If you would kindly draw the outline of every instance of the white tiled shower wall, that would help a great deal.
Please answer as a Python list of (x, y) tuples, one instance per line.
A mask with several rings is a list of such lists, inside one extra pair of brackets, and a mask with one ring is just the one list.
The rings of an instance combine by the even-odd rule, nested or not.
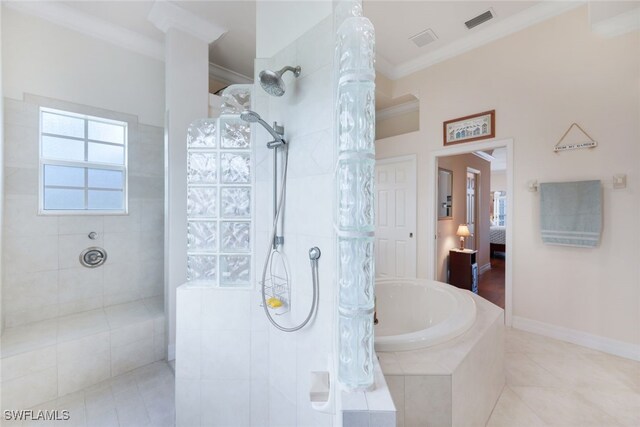
[[(163, 132), (161, 128), (139, 124), (136, 117), (25, 94), (24, 100), (5, 98), (5, 170), (2, 303), (4, 319), (2, 338), (2, 409), (23, 409), (60, 397), (109, 378), (163, 358), (165, 353), (163, 290)], [(39, 105), (129, 122), (129, 215), (38, 215), (38, 152)], [(109, 254), (105, 265), (95, 269), (80, 267), (78, 255), (87, 246), (103, 246)], [(96, 241), (87, 238), (91, 230), (98, 234)]]
[[(138, 123), (136, 117), (29, 95), (23, 100), (5, 98), (5, 160), (3, 280), (2, 299), (5, 329), (30, 323), (156, 296), (163, 295), (163, 217), (164, 165), (163, 128)], [(102, 215), (46, 216), (38, 215), (38, 153), (39, 105), (129, 121), (129, 215)], [(108, 253), (107, 262), (101, 268), (89, 269), (81, 266), (78, 259), (80, 252), (88, 246), (103, 246)], [(87, 236), (92, 230), (98, 234), (97, 240), (90, 240)]]
[(214, 288), (205, 282), (191, 282), (179, 287), (177, 291), (176, 396), (176, 425), (186, 427), (202, 425), (247, 426), (264, 426), (267, 415), (265, 404), (268, 398), (265, 378), (267, 374), (266, 357), (266, 331), (252, 328), (252, 319), (258, 312), (252, 312), (251, 290)]
[[(284, 316), (276, 316), (277, 321), (286, 326), (299, 324), (306, 316), (312, 301), (312, 282), (308, 250), (317, 245), (323, 253), (319, 261), (320, 299), (318, 313), (314, 321), (302, 330), (294, 333), (283, 333), (268, 325), (268, 344), (257, 350), (267, 353), (268, 400), (269, 424), (281, 426), (326, 426), (332, 424), (332, 416), (312, 410), (309, 398), (310, 377), (311, 371), (328, 371), (330, 354), (334, 351), (336, 266), (333, 224), (335, 152), (333, 138), (334, 116), (332, 82), (333, 68), (333, 17), (328, 17), (270, 59), (256, 59), (256, 77), (262, 69), (278, 70), (286, 65), (301, 66), (302, 72), (297, 80), (288, 72), (284, 77), (287, 87), (286, 93), (280, 98), (268, 96), (259, 86), (254, 92), (253, 108), (269, 123), (275, 121), (285, 126), (285, 135), (289, 148), (289, 165), (287, 191), (283, 230), (284, 244), (282, 251), (288, 260), (292, 295), (292, 311)], [(266, 132), (258, 130), (256, 140), (256, 212), (260, 213), (256, 219), (256, 274), (260, 275), (266, 253), (272, 218), (272, 151), (267, 149), (265, 143), (270, 140)]]
[(285, 241), (282, 251), (288, 259), (292, 289), (292, 312), (275, 318), (286, 327), (300, 323), (306, 316), (312, 300), (312, 283), (308, 249), (317, 245), (323, 253), (319, 261), (320, 302), (317, 316), (306, 328), (296, 333), (283, 333), (270, 326), (260, 306), (259, 282), (267, 249), (272, 217), (272, 151), (265, 147), (270, 135), (254, 124), (255, 188), (255, 287), (251, 290), (214, 288), (194, 281), (177, 288), (176, 412), (178, 427), (203, 424), (269, 426), (331, 426), (333, 416), (312, 409), (309, 399), (310, 376), (312, 371), (326, 371), (333, 348), (336, 309), (334, 300), (335, 274), (333, 224), (333, 174), (335, 159), (332, 136), (333, 116), (331, 83), (333, 50), (332, 20), (327, 18), (271, 59), (256, 59), (256, 75), (263, 69), (279, 69), (286, 65), (301, 65), (302, 73), (295, 82), (290, 73), (284, 77), (289, 88), (282, 98), (271, 98), (256, 84), (251, 107), (268, 122), (277, 121), (285, 126), (285, 138), (289, 144), (289, 174), (283, 234)]

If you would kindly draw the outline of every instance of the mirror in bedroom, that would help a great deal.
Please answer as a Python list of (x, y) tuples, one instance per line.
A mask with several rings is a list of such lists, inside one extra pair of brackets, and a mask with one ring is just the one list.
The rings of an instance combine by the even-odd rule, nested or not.
[(438, 219), (441, 220), (452, 219), (452, 199), (453, 177), (453, 172), (443, 168), (438, 168)]

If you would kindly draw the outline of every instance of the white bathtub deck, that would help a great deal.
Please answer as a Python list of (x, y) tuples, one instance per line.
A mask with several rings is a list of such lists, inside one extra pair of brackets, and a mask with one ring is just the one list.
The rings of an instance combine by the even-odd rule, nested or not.
[(504, 317), (503, 310), (480, 297), (469, 292), (475, 300), (477, 309), (477, 319), (473, 326), (462, 335), (450, 341), (424, 349), (393, 352), (378, 352), (379, 360), (397, 409), (398, 425), (436, 425), (440, 426), (485, 425), (505, 383), (504, 362)]

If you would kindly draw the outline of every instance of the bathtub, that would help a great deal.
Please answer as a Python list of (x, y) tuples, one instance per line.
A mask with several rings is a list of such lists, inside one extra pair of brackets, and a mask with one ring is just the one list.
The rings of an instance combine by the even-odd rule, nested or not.
[(375, 349), (382, 352), (410, 350), (429, 347), (448, 341), (464, 333), (474, 324), (476, 317), (476, 306), (474, 300), (468, 293), (450, 285), (432, 280), (412, 279), (377, 279), (376, 284), (377, 312), (378, 323), (375, 327)]

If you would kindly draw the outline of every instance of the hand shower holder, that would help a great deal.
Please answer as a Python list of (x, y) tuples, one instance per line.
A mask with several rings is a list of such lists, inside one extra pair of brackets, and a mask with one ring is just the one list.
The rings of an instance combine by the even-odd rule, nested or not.
[(283, 315), (290, 311), (290, 287), (288, 281), (284, 278), (276, 275), (272, 275), (259, 284), (264, 285), (265, 295), (267, 301), (271, 298), (276, 298), (282, 302), (282, 306), (275, 308), (273, 308), (268, 305), (266, 306), (277, 315)]

